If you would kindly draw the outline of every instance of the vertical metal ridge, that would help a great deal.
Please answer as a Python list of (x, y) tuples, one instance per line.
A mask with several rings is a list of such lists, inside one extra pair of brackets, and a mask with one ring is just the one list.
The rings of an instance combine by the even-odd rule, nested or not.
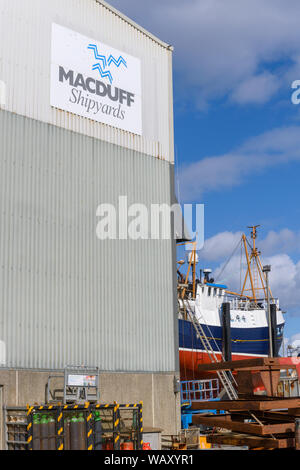
[(1, 219), (0, 254), (1, 263), (0, 288), (0, 339), (6, 343), (7, 367), (44, 368), (55, 369), (64, 367), (67, 363), (97, 365), (104, 371), (175, 371), (172, 240), (98, 240), (96, 236), (96, 208), (101, 203), (118, 204), (119, 195), (128, 196), (128, 204), (143, 203), (150, 209), (151, 202), (171, 204), (170, 170), (172, 165), (140, 153), (7, 112), (0, 111), (0, 215)]

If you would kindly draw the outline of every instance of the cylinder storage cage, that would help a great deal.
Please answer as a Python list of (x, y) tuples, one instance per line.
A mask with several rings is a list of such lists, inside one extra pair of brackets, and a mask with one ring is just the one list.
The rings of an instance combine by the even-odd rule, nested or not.
[(87, 403), (83, 405), (62, 405), (30, 406), (27, 412), (27, 436), (28, 450), (130, 450), (143, 450), (143, 444), (142, 438), (143, 428), (142, 403), (136, 404), (92, 404)]

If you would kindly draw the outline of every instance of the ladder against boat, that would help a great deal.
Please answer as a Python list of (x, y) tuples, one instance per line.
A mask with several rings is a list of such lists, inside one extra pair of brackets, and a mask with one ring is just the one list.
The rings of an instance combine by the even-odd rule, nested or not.
[[(179, 301), (179, 309), (184, 312), (184, 314), (191, 322), (196, 332), (198, 338), (200, 339), (207, 354), (212, 364), (218, 363), (219, 361), (218, 357), (213, 349), (204, 329), (202, 325), (199, 321), (194, 313), (193, 308), (190, 303), (188, 299), (183, 299), (185, 300)], [(222, 384), (227, 395), (230, 400), (235, 400), (237, 397), (237, 393), (233, 384), (235, 380), (231, 372), (226, 371), (218, 369), (216, 372), (220, 381)]]

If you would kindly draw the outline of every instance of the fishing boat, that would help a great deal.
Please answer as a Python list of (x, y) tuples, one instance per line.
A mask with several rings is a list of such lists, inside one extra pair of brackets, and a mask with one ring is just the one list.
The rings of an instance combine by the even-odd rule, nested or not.
[[(257, 226), (251, 226), (251, 242), (244, 233), (241, 237), (240, 243), (244, 253), (246, 273), (239, 293), (230, 291), (227, 285), (215, 282), (210, 269), (201, 270), (198, 278), (197, 273), (198, 255), (196, 251), (196, 244), (192, 242), (192, 247), (188, 256), (186, 274), (182, 273), (184, 262), (179, 260), (178, 266), (179, 344), (179, 351), (181, 380), (192, 380), (199, 377), (197, 373), (197, 365), (211, 361), (211, 352), (219, 360), (224, 359), (222, 351), (223, 346), (222, 305), (226, 303), (230, 305), (230, 323), (232, 360), (269, 356), (270, 340), (269, 319), (270, 305), (274, 304), (276, 308), (276, 321), (275, 348), (274, 355), (277, 355), (282, 343), (284, 326), (284, 317), (277, 298), (273, 297), (268, 281), (268, 276), (263, 267), (260, 258), (260, 253), (256, 246)], [(198, 334), (200, 328), (203, 334)]]

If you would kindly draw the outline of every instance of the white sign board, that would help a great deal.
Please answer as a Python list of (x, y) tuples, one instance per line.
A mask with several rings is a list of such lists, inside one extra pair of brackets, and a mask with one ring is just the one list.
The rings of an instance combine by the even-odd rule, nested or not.
[(52, 28), (51, 96), (51, 106), (137, 134), (142, 135), (141, 61), (139, 59), (117, 50), (100, 42), (53, 23)]
[(68, 386), (81, 387), (96, 387), (96, 376), (75, 375), (68, 375)]

